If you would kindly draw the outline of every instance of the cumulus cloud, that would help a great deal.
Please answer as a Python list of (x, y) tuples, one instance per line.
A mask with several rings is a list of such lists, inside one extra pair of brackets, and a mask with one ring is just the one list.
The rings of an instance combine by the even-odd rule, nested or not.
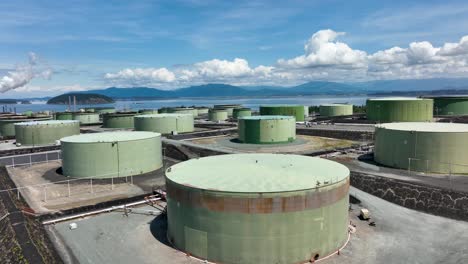
[(50, 79), (52, 74), (52, 70), (48, 68), (39, 67), (38, 62), (38, 58), (36, 54), (30, 51), (29, 56), (29, 61), (27, 65), (17, 66), (15, 70), (7, 72), (7, 75), (3, 76), (0, 80), (0, 92), (4, 93), (5, 92), (25, 86), (35, 78), (37, 77), (41, 78)]
[(468, 72), (468, 36), (464, 36), (457, 43), (447, 43), (438, 47), (427, 41), (409, 43), (406, 47), (392, 47), (371, 53), (352, 48), (347, 44), (338, 40), (344, 33), (328, 29), (315, 32), (304, 46), (304, 54), (288, 59), (279, 59), (273, 66), (261, 65), (252, 68), (246, 59), (238, 58), (231, 60), (214, 59), (183, 66), (177, 66), (170, 70), (166, 68), (146, 68), (126, 69), (113, 73), (105, 74), (104, 79), (122, 86), (142, 85), (150, 85), (162, 88), (171, 88), (214, 82), (222, 82), (237, 85), (292, 85), (314, 80), (349, 81), (361, 81), (381, 79), (397, 79), (466, 76)]

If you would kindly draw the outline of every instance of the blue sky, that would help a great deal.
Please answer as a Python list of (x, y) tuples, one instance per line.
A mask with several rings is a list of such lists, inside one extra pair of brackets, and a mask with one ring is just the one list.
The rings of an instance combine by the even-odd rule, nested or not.
[(0, 89), (6, 91), (1, 97), (43, 94), (55, 94), (67, 91), (114, 86), (127, 87), (142, 85), (168, 89), (203, 83), (220, 82), (243, 85), (293, 85), (312, 80), (351, 81), (382, 79), (446, 77), (468, 77), (468, 39), (462, 39), (468, 32), (468, 2), (461, 1), (240, 1), (194, 0), (150, 1), (81, 1), (2, 0), (0, 7)]

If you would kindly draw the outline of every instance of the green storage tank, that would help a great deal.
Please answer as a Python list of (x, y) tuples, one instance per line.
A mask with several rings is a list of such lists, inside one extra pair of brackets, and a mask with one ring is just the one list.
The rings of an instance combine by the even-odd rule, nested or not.
[(71, 112), (56, 112), (54, 115), (56, 120), (73, 120), (73, 113)]
[(101, 115), (104, 114), (111, 113), (115, 113), (116, 111), (117, 110), (113, 107), (96, 107), (94, 108), (94, 112), (95, 112)]
[(429, 122), (433, 120), (433, 99), (412, 98), (397, 97), (393, 98), (382, 98), (368, 99), (366, 103), (367, 120), (375, 121), (380, 123), (393, 122)]
[(234, 108), (233, 111), (233, 118), (236, 119), (241, 118), (239, 117), (251, 116), (252, 114), (252, 110), (249, 108)]
[(90, 112), (73, 112), (72, 115), (72, 119), (74, 120), (78, 120), (80, 123), (80, 125), (87, 125), (96, 124), (100, 123), (99, 115), (98, 113)]
[(468, 124), (441, 123), (409, 122), (407, 123), (394, 123), (380, 124), (376, 126), (375, 135), (375, 141), (374, 158), (376, 162), (387, 166), (414, 171), (445, 173), (468, 173), (468, 131)]
[(208, 115), (208, 120), (211, 121), (215, 122), (224, 121), (228, 119), (228, 111), (225, 109), (210, 109)]
[(59, 140), (64, 137), (80, 134), (80, 125), (79, 121), (75, 120), (49, 120), (45, 121), (36, 121), (16, 123), (15, 126), (16, 142), (26, 146), (32, 145), (33, 146), (44, 145), (48, 145), (55, 144), (57, 140)]
[(238, 140), (244, 143), (259, 144), (265, 144), (286, 143), (293, 142), (296, 137), (296, 125), (295, 118), (291, 116), (249, 116), (239, 118), (238, 123)]
[(319, 108), (320, 116), (329, 117), (341, 116), (352, 115), (353, 113), (353, 105), (351, 104), (321, 104)]
[(215, 263), (303, 263), (322, 258), (337, 251), (348, 240), (349, 178), (350, 172), (345, 166), (329, 160), (297, 155), (267, 154), (229, 154), (193, 159), (174, 165), (166, 171), (168, 238), (175, 247), (189, 255)]
[(214, 109), (219, 109), (223, 110), (223, 109), (227, 111), (229, 117), (233, 116), (233, 109), (238, 108), (242, 108), (242, 105), (240, 104), (217, 104), (219, 105), (214, 105)]
[(84, 112), (93, 113), (95, 112), (95, 108), (84, 108)]
[(183, 114), (167, 113), (165, 114), (159, 114), (143, 115), (135, 116), (135, 130), (140, 131), (151, 131), (160, 133), (165, 134), (169, 134), (175, 132), (179, 133), (192, 132), (194, 131), (194, 118), (192, 114)]
[(53, 118), (51, 116), (38, 118), (30, 118), (26, 116), (20, 115), (13, 115), (11, 116), (7, 116), (0, 118), (0, 136), (6, 138), (10, 138), (15, 137), (15, 125), (16, 123), (25, 122), (36, 121), (49, 120)]
[(161, 137), (160, 133), (135, 131), (121, 131), (117, 132), (91, 133), (61, 138), (62, 164), (63, 175), (76, 178), (105, 178), (122, 177), (147, 173), (158, 169), (162, 167), (162, 160)]
[(455, 116), (468, 115), (468, 96), (458, 96), (452, 95), (454, 96), (445, 96), (425, 97), (430, 98), (434, 100), (434, 115), (441, 116)]
[(196, 107), (198, 114), (198, 115), (207, 114), (208, 114), (209, 108), (207, 107)]
[(309, 117), (309, 106), (304, 106), (304, 116), (305, 118)]
[(286, 116), (294, 116), (296, 120), (300, 122), (305, 120), (304, 115), (305, 117), (304, 110), (304, 106), (300, 105), (264, 105), (260, 106), (260, 115), (268, 115), (279, 116), (277, 115)]
[(103, 117), (103, 128), (129, 129), (134, 128), (134, 117), (138, 114), (135, 112), (117, 112), (119, 113), (114, 113), (104, 114)]
[(170, 108), (168, 112), (169, 113), (187, 114), (191, 114), (195, 117), (199, 116), (198, 115), (198, 111), (194, 108), (180, 107), (176, 107), (174, 108)]
[(138, 110), (138, 113), (142, 115), (154, 114), (158, 114), (158, 110), (156, 109), (142, 109)]

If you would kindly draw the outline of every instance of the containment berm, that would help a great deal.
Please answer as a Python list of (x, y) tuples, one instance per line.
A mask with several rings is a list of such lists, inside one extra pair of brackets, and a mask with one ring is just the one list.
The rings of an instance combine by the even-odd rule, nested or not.
[(135, 130), (140, 131), (151, 131), (160, 133), (167, 134), (175, 132), (179, 133), (192, 132), (194, 131), (194, 118), (192, 114), (175, 114), (168, 113), (164, 114), (160, 114), (144, 115), (135, 116)]
[(260, 115), (271, 115), (294, 116), (296, 120), (297, 121), (304, 121), (305, 119), (304, 106), (302, 105), (261, 105), (260, 108)]
[(267, 144), (284, 143), (293, 142), (296, 137), (296, 125), (295, 118), (291, 116), (248, 116), (239, 118), (238, 123), (238, 131), (239, 141), (244, 143), (259, 144)]
[(391, 98), (380, 98), (368, 99), (366, 103), (366, 113), (369, 120), (381, 123), (392, 122), (430, 122), (433, 118), (433, 100), (431, 99), (396, 97)]
[(59, 140), (64, 137), (80, 134), (80, 125), (79, 121), (75, 120), (49, 120), (45, 121), (37, 121), (17, 123), (15, 125), (16, 142), (22, 145), (30, 145), (34, 146), (55, 144), (57, 140)]
[(62, 171), (64, 175), (77, 178), (107, 178), (122, 177), (141, 174), (153, 171), (162, 167), (161, 134), (152, 132), (130, 131), (92, 133), (66, 137), (61, 139), (62, 160)]
[(468, 131), (468, 124), (444, 123), (407, 122), (409, 123), (390, 123), (377, 125), (375, 132), (375, 141), (374, 158), (376, 162), (387, 166), (414, 171), (445, 173), (468, 173)]
[(168, 235), (170, 242), (178, 249), (198, 258), (217, 263), (301, 263), (315, 260), (326, 256), (338, 250), (348, 239), (348, 216), (349, 170), (341, 164), (324, 159), (297, 155), (267, 154), (231, 154), (194, 159), (173, 165), (166, 172)]

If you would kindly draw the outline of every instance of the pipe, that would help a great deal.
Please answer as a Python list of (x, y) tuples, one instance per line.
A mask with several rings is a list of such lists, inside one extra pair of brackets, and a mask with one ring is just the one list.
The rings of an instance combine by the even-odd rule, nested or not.
[(56, 223), (71, 220), (73, 219), (86, 217), (88, 216), (111, 212), (120, 209), (124, 209), (124, 208), (143, 204), (147, 203), (149, 201), (157, 201), (162, 199), (159, 197), (157, 198), (153, 198), (135, 202), (130, 203), (122, 205), (109, 207), (107, 208), (91, 211), (84, 213), (76, 214), (64, 217), (54, 219), (45, 221), (42, 222), (43, 225), (56, 224)]

